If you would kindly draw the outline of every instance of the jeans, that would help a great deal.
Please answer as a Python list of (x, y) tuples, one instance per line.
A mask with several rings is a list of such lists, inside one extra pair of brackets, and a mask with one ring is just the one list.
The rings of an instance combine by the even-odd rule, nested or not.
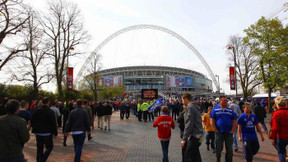
[(98, 128), (103, 128), (103, 124), (104, 116), (98, 116)]
[(154, 121), (154, 116), (153, 112), (149, 113), (151, 112), (148, 112), (148, 117), (150, 122), (151, 120)]
[(184, 162), (202, 162), (201, 156), (199, 148), (201, 144), (199, 141), (199, 138), (196, 138), (192, 137), (185, 143), (187, 143), (184, 155)]
[(238, 149), (237, 138), (237, 136), (238, 126), (237, 126), (233, 134), (233, 148)]
[(288, 144), (288, 140), (284, 140), (280, 139), (277, 138), (277, 142), (276, 145), (278, 152), (279, 161), (282, 162), (286, 162), (286, 147)]
[(251, 162), (253, 161), (253, 157), (258, 151), (260, 147), (259, 144), (258, 140), (252, 140), (246, 139), (244, 140), (243, 141), (243, 151), (245, 158), (247, 162)]
[[(36, 155), (37, 162), (45, 162), (48, 158), (48, 157), (52, 151), (53, 147), (53, 135), (47, 136), (40, 136), (36, 135), (37, 149), (37, 157)], [(43, 154), (44, 149), (44, 144), (45, 146), (46, 150)]]
[(216, 158), (219, 159), (221, 158), (221, 153), (223, 149), (223, 143), (225, 142), (226, 153), (225, 157), (225, 161), (228, 162), (232, 162), (233, 154), (232, 143), (233, 145), (233, 135), (229, 133), (223, 132), (217, 132), (216, 135)]
[(24, 156), (23, 156), (16, 158), (4, 159), (0, 159), (0, 162), (25, 162)]
[[(215, 150), (213, 149), (215, 149), (215, 144), (214, 146), (215, 142), (215, 132), (207, 132), (206, 139), (206, 144), (209, 145), (211, 144), (211, 149)], [(211, 143), (210, 141), (211, 139)]]
[(74, 151), (75, 153), (74, 162), (80, 162), (82, 151), (83, 146), (86, 136), (85, 131), (84, 133), (75, 135), (72, 135), (74, 144)]
[(104, 117), (105, 123), (105, 127), (108, 127), (109, 131), (110, 130), (111, 116), (112, 115), (105, 115)]
[(124, 119), (125, 111), (121, 111), (120, 109), (120, 119), (123, 120)]
[(169, 142), (171, 141), (167, 140), (169, 141), (161, 141), (162, 150), (163, 154), (163, 158), (162, 161), (165, 162), (169, 162), (168, 156), (168, 152)]
[(129, 119), (130, 115), (130, 111), (126, 111), (125, 113), (126, 115), (126, 119)]
[(268, 130), (264, 122), (264, 120), (258, 122), (262, 123), (261, 124), (263, 128), (266, 133), (268, 132)]
[[(185, 160), (184, 157), (185, 156), (185, 152), (187, 144), (187, 141), (184, 146), (183, 148), (182, 146), (182, 162), (186, 161)], [(181, 138), (182, 138), (182, 137), (181, 136)]]

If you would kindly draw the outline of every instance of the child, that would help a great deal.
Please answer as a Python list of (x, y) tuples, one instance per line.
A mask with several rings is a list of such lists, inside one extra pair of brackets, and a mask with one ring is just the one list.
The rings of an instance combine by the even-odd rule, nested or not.
[[(203, 125), (203, 126), (205, 129), (207, 133), (206, 138), (206, 139), (207, 150), (211, 150), (209, 148), (210, 143), (211, 144), (211, 148), (213, 151), (214, 154), (215, 152), (215, 148), (214, 144), (215, 140), (215, 130), (212, 126), (210, 122), (210, 114), (212, 110), (212, 106), (209, 106), (208, 109), (208, 113), (206, 113), (204, 114), (202, 119)], [(211, 143), (210, 141), (211, 139)]]
[(247, 162), (252, 162), (253, 158), (253, 157), (258, 151), (260, 146), (258, 140), (257, 135), (255, 131), (255, 125), (257, 129), (261, 136), (262, 141), (264, 141), (264, 138), (261, 131), (261, 127), (259, 122), (254, 114), (251, 114), (251, 108), (249, 103), (245, 103), (244, 106), (244, 113), (239, 117), (238, 124), (238, 133), (239, 141), (242, 141), (242, 137), (243, 139), (243, 151)]
[(168, 162), (168, 151), (169, 143), (171, 135), (171, 128), (173, 129), (175, 128), (175, 124), (173, 119), (170, 115), (169, 117), (169, 110), (167, 106), (163, 106), (161, 110), (162, 114), (161, 116), (157, 118), (157, 120), (153, 123), (153, 127), (158, 127), (158, 136), (160, 140), (162, 148), (163, 154), (163, 162)]

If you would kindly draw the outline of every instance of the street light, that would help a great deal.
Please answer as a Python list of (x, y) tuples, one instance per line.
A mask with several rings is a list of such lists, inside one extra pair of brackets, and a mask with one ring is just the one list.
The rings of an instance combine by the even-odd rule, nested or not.
[(237, 91), (237, 81), (236, 66), (236, 53), (235, 48), (231, 45), (229, 45), (228, 44), (227, 49), (230, 50), (232, 49), (232, 53), (234, 57), (234, 67), (235, 81), (235, 85), (236, 97), (237, 99), (237, 94), (238, 96)]
[(219, 75), (215, 75), (216, 78), (217, 76), (219, 88), (219, 94), (221, 89), (220, 87), (219, 76)]

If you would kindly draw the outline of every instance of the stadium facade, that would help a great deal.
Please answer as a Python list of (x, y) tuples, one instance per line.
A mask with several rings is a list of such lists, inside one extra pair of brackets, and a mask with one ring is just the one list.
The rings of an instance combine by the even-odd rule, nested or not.
[(212, 86), (212, 81), (202, 74), (198, 72), (191, 70), (180, 68), (171, 67), (163, 66), (128, 66), (126, 67), (122, 67), (107, 69), (99, 71), (100, 76), (101, 76), (98, 82), (98, 85), (106, 87), (120, 86), (124, 86), (128, 92), (138, 92), (142, 89), (157, 89), (164, 92), (171, 92), (180, 91), (193, 93), (198, 94), (204, 94), (211, 93), (213, 89)]

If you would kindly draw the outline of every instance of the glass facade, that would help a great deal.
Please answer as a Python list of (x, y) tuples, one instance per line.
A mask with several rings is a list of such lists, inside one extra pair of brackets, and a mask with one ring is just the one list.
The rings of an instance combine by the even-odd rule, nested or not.
[(143, 89), (155, 89), (169, 91), (190, 91), (205, 90), (209, 91), (210, 89), (212, 92), (212, 81), (206, 78), (189, 77), (187, 78), (192, 78), (192, 85), (188, 87), (188, 86), (179, 87), (179, 86), (172, 87), (167, 85), (167, 76), (146, 76), (142, 78), (141, 76), (129, 76), (127, 77), (123, 76), (124, 81), (123, 83), (126, 88), (127, 91), (135, 91)]
[(212, 92), (212, 81), (202, 74), (193, 70), (177, 68), (173, 67), (157, 66), (135, 66), (131, 67), (122, 67), (110, 69), (100, 71), (100, 76), (103, 78), (100, 84), (106, 86), (116, 86), (121, 84), (121, 86), (125, 86), (127, 91), (139, 91), (142, 89), (156, 89), (164, 91), (180, 91), (203, 92)]

